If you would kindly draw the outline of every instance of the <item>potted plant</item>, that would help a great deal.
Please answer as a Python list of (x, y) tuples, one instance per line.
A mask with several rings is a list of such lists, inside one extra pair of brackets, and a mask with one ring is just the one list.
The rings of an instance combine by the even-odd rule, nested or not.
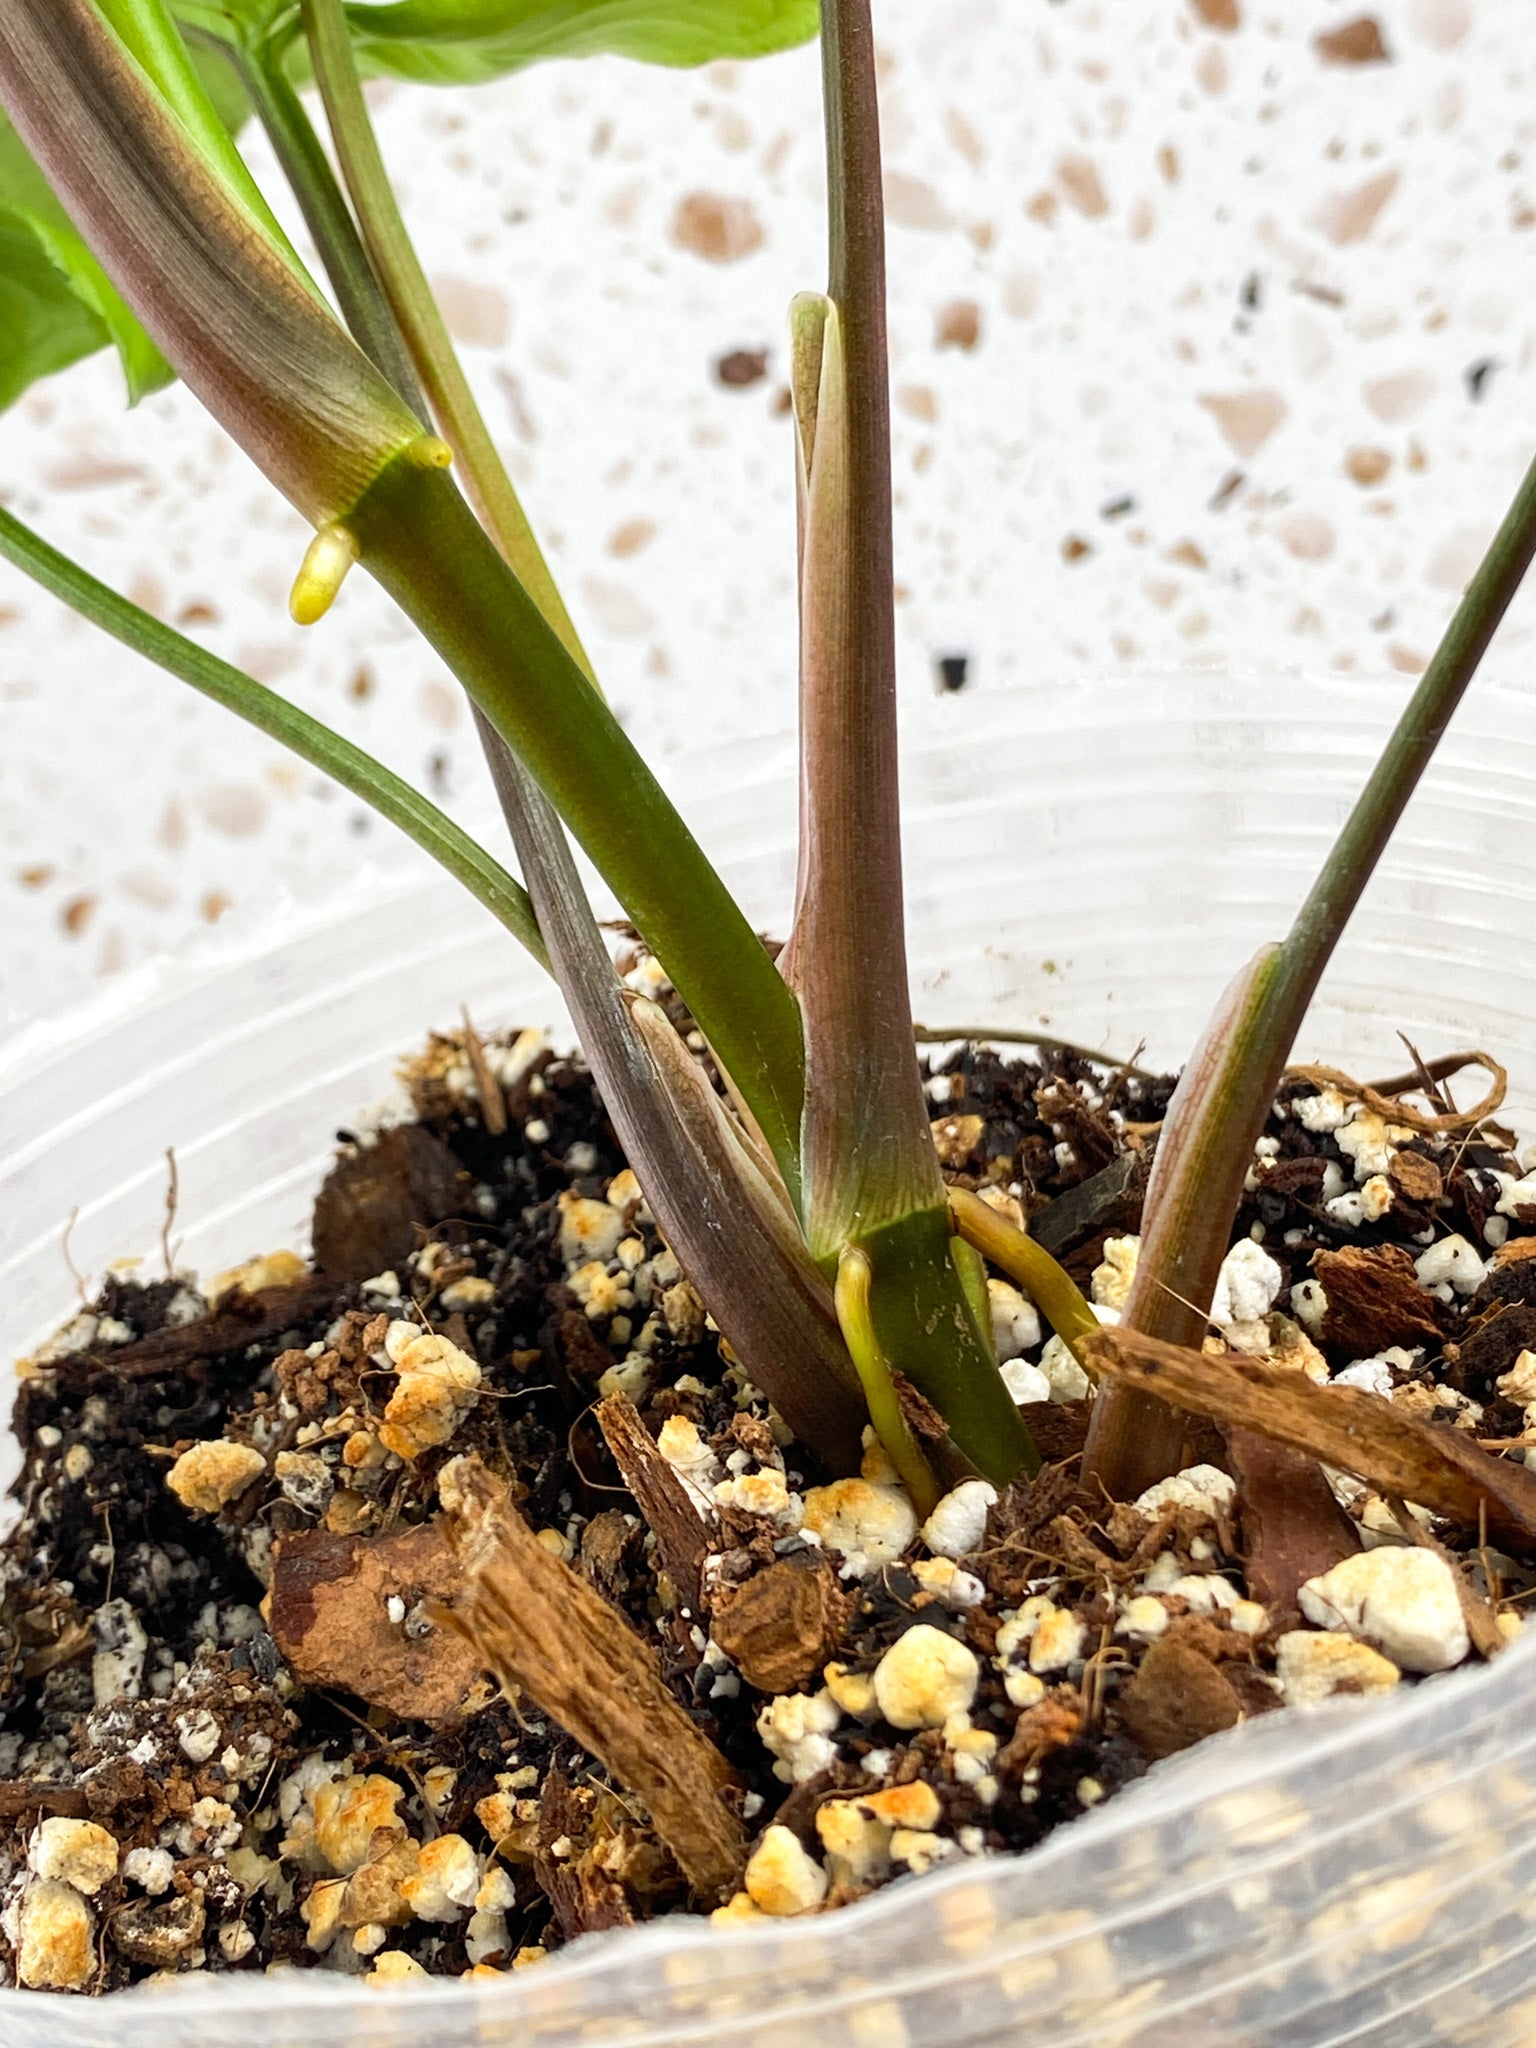
[[(873, 40), (867, 0), (835, 0), (822, 19), (830, 202), (830, 286), (792, 309), (801, 610), (801, 843), (796, 914), (782, 951), (761, 941), (606, 705), (460, 369), (391, 195), (360, 85), (360, 65), (469, 75), (594, 40), (676, 62), (793, 39), (813, 26), (798, 7), (511, 10), (176, 8), (149, 0), (18, 0), (0, 29), (0, 93), (50, 190), (30, 230), (146, 381), (169, 363), (316, 527), (291, 597), (296, 619), (318, 623), (359, 564), (393, 595), (469, 691), (524, 880), (339, 737), (137, 609), (1, 513), (0, 551), (95, 621), (293, 746), (410, 832), (556, 976), (586, 1063), (462, 1029), (409, 1068), (416, 1120), (349, 1142), (316, 1207), (314, 1266), (255, 1261), (214, 1290), (117, 1282), (32, 1363), (24, 1405), (36, 1507), (15, 1548), (9, 1662), (21, 1681), (6, 1938), (22, 1986), (77, 1991), (164, 1973), (321, 1960), (380, 1982), (542, 1963), (550, 1940), (713, 1905), (716, 1925), (807, 1917), (938, 1865), (1026, 1844), (1170, 1754), (1280, 1704), (1376, 1690), (1502, 1649), (1536, 1517), (1536, 1480), (1475, 1424), (1524, 1400), (1523, 1258), (1485, 1267), (1526, 1204), (1494, 1088), (1468, 1112), (1446, 1090), (1465, 1060), (1430, 1061), (1374, 1086), (1286, 1064), (1317, 980), (1536, 547), (1536, 478), (1527, 479), (1290, 931), (1241, 971), (1176, 1087), (1130, 1065), (1096, 1073), (1071, 1046), (1028, 1068), (964, 1049), (924, 1082), (909, 1007), (898, 830), (882, 212)], [(210, 1547), (140, 1545), (145, 1595), (57, 1576), (49, 1486), (85, 1484), (100, 1461)], [(177, 24), (232, 63), (296, 190), (342, 313), (332, 314), (282, 238)], [(203, 1647), (189, 1662), (145, 1629), (139, 1608), (187, 1563)], [(583, 846), (633, 927), (622, 976), (587, 902), (566, 833)], [(292, 86), (301, 59), (319, 84), (344, 192)], [(553, 1397), (528, 1425), (500, 1413), (522, 1393)]]

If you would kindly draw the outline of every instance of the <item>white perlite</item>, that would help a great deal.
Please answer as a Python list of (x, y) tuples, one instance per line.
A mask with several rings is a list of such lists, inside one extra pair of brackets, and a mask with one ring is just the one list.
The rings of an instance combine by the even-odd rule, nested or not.
[(979, 1578), (963, 1570), (950, 1558), (942, 1556), (928, 1560), (914, 1560), (909, 1569), (921, 1587), (953, 1612), (962, 1612), (981, 1604), (985, 1598), (986, 1588)]
[(1400, 1680), (1397, 1666), (1368, 1645), (1343, 1635), (1296, 1629), (1281, 1635), (1276, 1644), (1276, 1670), (1287, 1706), (1307, 1706), (1338, 1695), (1372, 1695), (1393, 1689)]
[(1415, 1261), (1415, 1270), (1421, 1285), (1432, 1291), (1448, 1286), (1463, 1296), (1474, 1293), (1487, 1274), (1486, 1263), (1470, 1242), (1462, 1235), (1452, 1235), (1434, 1244)]
[(809, 1855), (795, 1834), (783, 1825), (770, 1825), (745, 1868), (744, 1883), (748, 1897), (762, 1912), (775, 1916), (789, 1916), (814, 1909), (826, 1895), (829, 1880), (821, 1865)]
[(932, 1554), (953, 1559), (961, 1559), (981, 1549), (985, 1538), (988, 1513), (998, 1500), (997, 1491), (989, 1482), (977, 1479), (964, 1481), (938, 1501), (922, 1528), (923, 1540)]
[(1320, 1282), (1312, 1279), (1295, 1284), (1291, 1290), (1292, 1311), (1296, 1319), (1314, 1339), (1320, 1337), (1328, 1310), (1327, 1295)]
[(1317, 1095), (1295, 1097), (1291, 1103), (1291, 1114), (1306, 1130), (1319, 1134), (1336, 1131), (1350, 1115), (1352, 1106), (1335, 1086), (1329, 1084)]
[(152, 1897), (159, 1897), (171, 1887), (175, 1872), (175, 1862), (169, 1851), (161, 1847), (149, 1848), (141, 1847), (130, 1851), (122, 1862), (122, 1874), (126, 1879), (139, 1886)]
[(1229, 1251), (1221, 1267), (1211, 1305), (1211, 1320), (1221, 1328), (1258, 1322), (1267, 1315), (1279, 1292), (1284, 1277), (1280, 1266), (1262, 1246), (1245, 1237)]
[(1414, 1136), (1411, 1128), (1390, 1123), (1378, 1114), (1361, 1106), (1338, 1132), (1337, 1141), (1341, 1150), (1352, 1160), (1355, 1180), (1362, 1185), (1386, 1174), (1396, 1150)]
[(874, 1691), (882, 1716), (895, 1728), (941, 1727), (953, 1715), (967, 1713), (973, 1703), (980, 1673), (977, 1657), (965, 1644), (926, 1623), (909, 1628), (883, 1656), (874, 1673)]
[(1377, 1355), (1369, 1358), (1358, 1360), (1340, 1370), (1333, 1378), (1333, 1384), (1347, 1386), (1386, 1397), (1390, 1396), (1394, 1386), (1391, 1361), (1384, 1355)]
[(1536, 1402), (1536, 1352), (1522, 1349), (1509, 1370), (1498, 1378), (1496, 1386), (1498, 1393), (1508, 1399), (1527, 1405)]
[(775, 1759), (774, 1774), (785, 1783), (802, 1784), (836, 1760), (836, 1745), (829, 1739), (841, 1720), (841, 1710), (829, 1691), (824, 1690), (815, 1695), (778, 1695), (760, 1710), (756, 1722), (757, 1733)]
[(1198, 1464), (1155, 1484), (1138, 1497), (1134, 1505), (1139, 1513), (1154, 1521), (1166, 1507), (1187, 1508), (1202, 1512), (1214, 1518), (1218, 1511), (1230, 1507), (1235, 1495), (1235, 1483), (1231, 1476), (1208, 1464)]
[(27, 1864), (39, 1877), (69, 1884), (78, 1892), (92, 1897), (116, 1874), (118, 1866), (118, 1844), (116, 1838), (100, 1825), (86, 1820), (54, 1816), (43, 1820), (30, 1841)]
[(1367, 1642), (1404, 1670), (1425, 1673), (1449, 1669), (1462, 1661), (1470, 1648), (1453, 1569), (1438, 1553), (1424, 1548), (1383, 1546), (1354, 1555), (1301, 1587), (1298, 1600), (1305, 1617), (1317, 1625)]
[(1091, 1382), (1066, 1343), (1060, 1336), (1052, 1336), (1042, 1351), (1040, 1369), (1049, 1383), (1049, 1398), (1054, 1404), (1093, 1398), (1093, 1390)]
[(851, 1578), (865, 1578), (900, 1556), (917, 1533), (917, 1518), (908, 1495), (902, 1487), (852, 1477), (807, 1491), (803, 1504), (803, 1526), (843, 1559), (842, 1575)]
[(987, 1282), (994, 1341), (999, 1358), (1005, 1361), (1014, 1359), (1041, 1342), (1041, 1325), (1037, 1310), (1019, 1289), (1002, 1280), (991, 1278)]
[(1123, 1308), (1130, 1292), (1137, 1268), (1141, 1241), (1139, 1234), (1106, 1238), (1104, 1245), (1102, 1261), (1092, 1274), (1090, 1282), (1091, 1299), (1094, 1304), (1119, 1310)]
[(1052, 1398), (1052, 1381), (1043, 1367), (1018, 1357), (1003, 1364), (1000, 1369), (1003, 1384), (1016, 1405), (1021, 1406), (1049, 1402)]

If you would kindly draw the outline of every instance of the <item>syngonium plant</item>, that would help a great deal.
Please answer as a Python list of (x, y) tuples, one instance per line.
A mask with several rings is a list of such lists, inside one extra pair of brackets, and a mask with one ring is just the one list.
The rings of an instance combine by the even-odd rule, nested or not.
[[(930, 1133), (909, 1005), (900, 864), (882, 187), (871, 0), (826, 0), (820, 14), (829, 196), (829, 284), (791, 309), (800, 603), (801, 840), (794, 922), (778, 959), (762, 944), (611, 712), (475, 402), (404, 226), (367, 113), (363, 75), (471, 84), (545, 56), (605, 51), (674, 65), (766, 53), (818, 33), (816, 0), (6, 0), (0, 12), (0, 95), (14, 125), (0, 140), (0, 401), (108, 340), (120, 350), (131, 398), (178, 375), (316, 529), (290, 601), (301, 623), (321, 620), (354, 564), (378, 579), (468, 691), (523, 881), (409, 787), (334, 732), (129, 603), (0, 511), (0, 552), (95, 622), (323, 768), (414, 837), (485, 904), (559, 980), (615, 1128), (667, 1237), (737, 1355), (797, 1432), (835, 1471), (853, 1471), (870, 1421), (921, 1507), (967, 1469), (1002, 1484), (1040, 1463), (992, 1348), (986, 1265), (1018, 1279), (1089, 1367), (1097, 1320), (1070, 1279), (1022, 1230), (974, 1196), (946, 1193)], [(1528, 476), (1290, 933), (1241, 971), (1189, 1062), (1160, 1137), (1126, 1325), (1151, 1339), (1198, 1348), (1254, 1146), (1321, 971), (1536, 548), (1536, 469)], [(1132, 1495), (1179, 1466), (1185, 1425), (1153, 1395), (1105, 1380), (1085, 1467), (1114, 1496)], [(623, 988), (579, 880), (569, 839), (576, 839), (677, 988), (724, 1079), (718, 1091), (660, 1009)], [(265, 128), (325, 265), (334, 309), (283, 236), (234, 139), (250, 109)], [(948, 1437), (914, 1434), (904, 1379), (940, 1414)], [(340, 180), (298, 90), (317, 84)]]

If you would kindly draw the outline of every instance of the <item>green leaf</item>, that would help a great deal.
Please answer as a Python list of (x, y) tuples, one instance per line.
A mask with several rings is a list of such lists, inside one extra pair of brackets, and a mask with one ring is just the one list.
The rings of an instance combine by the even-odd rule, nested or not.
[(790, 47), (814, 37), (818, 24), (817, 0), (386, 0), (386, 5), (364, 0), (347, 8), (363, 69), (438, 84), (483, 82), (543, 58), (610, 54), (684, 68), (720, 58), (750, 58)]
[(0, 117), (0, 409), (11, 405), (35, 380), (61, 369), (111, 343), (119, 349), (130, 403), (171, 380), (172, 372), (68, 219), (10, 124)]
[(90, 0), (5, 0), (0, 9), (0, 102), (109, 275), (210, 413), (258, 460), (269, 478), (317, 528), (336, 522), (394, 456), (410, 447), (429, 462), (445, 454), (357, 347), (302, 273), (146, 79)]
[[(97, 262), (9, 121), (0, 114), (0, 411), (13, 404), (33, 383), (111, 344), (118, 350), (130, 405), (173, 380), (173, 371)], [(233, 134), (250, 109), (229, 63), (215, 50), (198, 50), (193, 60), (223, 121)]]

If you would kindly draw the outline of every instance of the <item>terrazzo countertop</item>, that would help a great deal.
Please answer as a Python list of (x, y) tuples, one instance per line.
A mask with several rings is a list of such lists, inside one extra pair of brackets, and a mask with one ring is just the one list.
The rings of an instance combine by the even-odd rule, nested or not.
[[(1200, 667), (1417, 674), (1536, 444), (1536, 69), (1526, 0), (1266, 0), (878, 0), (890, 237), (901, 690), (931, 723), (944, 660), (968, 693), (1037, 691), (1064, 673)], [(809, 48), (761, 63), (674, 74), (603, 59), (552, 65), (473, 92), (401, 87), (376, 94), (382, 142), (465, 360), (617, 710), (654, 754), (782, 725), (791, 716), (794, 656), (792, 449), (782, 342), (787, 301), (824, 277), (817, 62)], [(321, 899), (365, 857), (384, 866), (418, 858), (324, 780), (0, 571), (0, 1018), (48, 1012), (219, 920), (261, 919), (284, 897)], [(355, 737), (475, 825), (490, 807), (466, 710), (440, 664), (360, 575), (318, 628), (292, 626), (285, 601), (307, 529), (179, 389), (124, 411), (117, 366), (101, 356), (36, 389), (0, 421), (0, 500), (120, 588)], [(1489, 672), (1516, 681), (1531, 656), (1536, 598), (1525, 596), (1494, 646)]]

